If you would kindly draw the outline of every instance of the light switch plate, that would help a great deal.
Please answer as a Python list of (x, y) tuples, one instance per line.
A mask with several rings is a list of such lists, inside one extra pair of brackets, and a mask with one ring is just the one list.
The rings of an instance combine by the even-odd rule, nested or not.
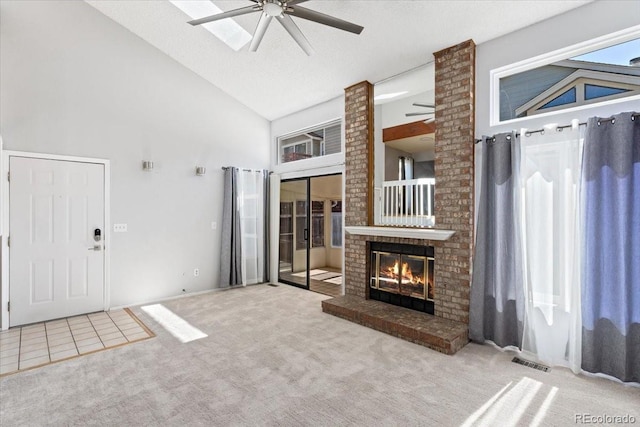
[(215, 222), (211, 222), (211, 228), (212, 230), (216, 230), (217, 228), (217, 222), (213, 221)]
[(127, 224), (114, 224), (113, 227), (113, 231), (116, 232), (127, 232)]

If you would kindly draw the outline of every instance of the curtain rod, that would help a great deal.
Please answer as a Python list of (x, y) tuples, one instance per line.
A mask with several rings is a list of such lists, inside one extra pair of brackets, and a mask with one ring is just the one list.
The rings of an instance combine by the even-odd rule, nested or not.
[[(262, 172), (266, 169), (256, 169), (238, 168), (239, 170), (247, 172)], [(227, 170), (233, 167), (224, 167), (224, 166), (220, 168), (223, 170)], [(269, 173), (271, 173), (270, 171)]]
[[(539, 129), (525, 132), (525, 136), (531, 136), (532, 134), (539, 133), (544, 134), (546, 129), (542, 128), (543, 129)], [(555, 130), (561, 133), (564, 129), (573, 127), (575, 125), (569, 124), (567, 125), (560, 125), (555, 127)], [(603, 118), (598, 120), (598, 124), (602, 123), (611, 122), (615, 123), (615, 117), (609, 117), (607, 118)], [(640, 117), (640, 113), (635, 113), (631, 115), (631, 119), (635, 120), (636, 117)], [(577, 126), (586, 126), (588, 122), (579, 122)], [(476, 144), (483, 141), (483, 139), (475, 139), (474, 144)], [(520, 136), (520, 133), (516, 133), (516, 136)]]

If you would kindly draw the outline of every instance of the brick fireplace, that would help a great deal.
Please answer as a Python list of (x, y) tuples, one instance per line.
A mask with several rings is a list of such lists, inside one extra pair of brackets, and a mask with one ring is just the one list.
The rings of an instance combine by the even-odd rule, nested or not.
[[(322, 302), (324, 311), (418, 343), (448, 354), (453, 354), (467, 343), (473, 237), (474, 201), (474, 106), (475, 44), (470, 40), (435, 53), (436, 119), (435, 169), (436, 181), (435, 205), (436, 227), (456, 231), (451, 238), (442, 241), (419, 238), (372, 235), (346, 234), (344, 247), (345, 265), (345, 296)], [(382, 305), (386, 303), (370, 300), (370, 285), (371, 257), (367, 248), (374, 242), (433, 247), (433, 278), (435, 285), (432, 296), (433, 315)], [(368, 82), (362, 82), (345, 89), (345, 169), (346, 193), (344, 202), (345, 226), (372, 226), (373, 166), (373, 86)]]

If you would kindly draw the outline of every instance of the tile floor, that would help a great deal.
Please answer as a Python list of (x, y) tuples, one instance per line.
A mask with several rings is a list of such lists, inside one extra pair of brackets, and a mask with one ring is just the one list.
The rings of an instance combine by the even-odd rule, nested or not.
[(155, 336), (127, 309), (105, 312), (101, 312), (45, 322), (14, 328), (4, 331), (0, 331), (0, 375), (6, 374), (50, 363), (104, 349)]

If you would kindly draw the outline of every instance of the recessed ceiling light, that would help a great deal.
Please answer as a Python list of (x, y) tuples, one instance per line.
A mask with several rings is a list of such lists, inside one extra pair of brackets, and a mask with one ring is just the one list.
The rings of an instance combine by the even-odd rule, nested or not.
[(383, 94), (375, 96), (374, 100), (382, 100), (389, 99), (409, 93), (407, 91), (403, 91), (401, 92), (397, 92), (393, 93)]
[[(236, 51), (240, 50), (244, 46), (251, 40), (252, 36), (236, 22), (232, 19), (225, 19), (201, 25), (230, 47)], [(210, 1), (202, 1), (168, 0), (175, 6), (187, 14), (190, 18), (195, 19), (224, 12)]]

